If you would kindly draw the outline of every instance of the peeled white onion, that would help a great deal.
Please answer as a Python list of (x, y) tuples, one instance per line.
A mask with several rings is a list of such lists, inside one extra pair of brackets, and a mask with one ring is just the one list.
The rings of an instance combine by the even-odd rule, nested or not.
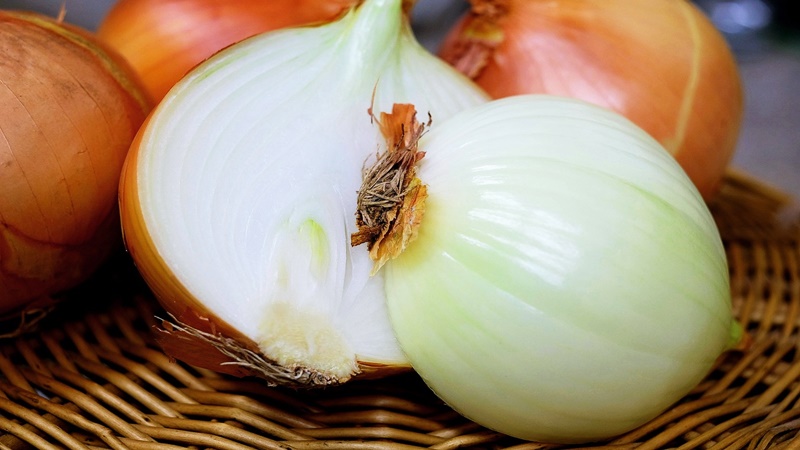
[(718, 230), (700, 194), (674, 159), (654, 139), (620, 115), (575, 99), (528, 95), (499, 100), (471, 109), (432, 126), (418, 143), (425, 155), (416, 174), (429, 192), (417, 237), (398, 257), (384, 264), (385, 287), (392, 326), (411, 364), (437, 394), (458, 412), (489, 428), (524, 439), (561, 443), (586, 442), (612, 437), (647, 422), (689, 392), (708, 373), (718, 356), (736, 342), (742, 332), (732, 317), (727, 262)]

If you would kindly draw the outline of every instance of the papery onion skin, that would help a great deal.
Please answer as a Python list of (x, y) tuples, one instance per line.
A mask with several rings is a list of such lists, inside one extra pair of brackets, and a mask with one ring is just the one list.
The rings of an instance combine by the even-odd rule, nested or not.
[(510, 97), (471, 109), (433, 126), (418, 144), (425, 153), (418, 170), (419, 179), (427, 185), (428, 197), (417, 240), (384, 266), (388, 306), (394, 330), (414, 369), (446, 403), (467, 417), (488, 428), (523, 439), (561, 443), (588, 442), (610, 438), (645, 423), (688, 393), (711, 369), (717, 357), (739, 339), (742, 331), (732, 316), (726, 255), (716, 225), (701, 196), (680, 167), (657, 142), (622, 116), (578, 100), (534, 95)]
[(656, 138), (681, 164), (707, 201), (714, 196), (735, 151), (741, 125), (743, 109), (743, 91), (736, 61), (723, 36), (696, 6), (686, 0), (552, 0), (474, 0), (472, 12), (450, 31), (439, 51), (442, 57), (469, 75), (495, 99), (516, 94), (537, 93), (570, 96), (604, 106), (623, 114)]
[(121, 57), (106, 47), (87, 31), (35, 13), (1, 11), (0, 16), (0, 41), (4, 50), (0, 68), (0, 106), (3, 116), (0, 120), (0, 278), (0, 312), (11, 312), (51, 302), (50, 296), (75, 286), (86, 279), (114, 252), (122, 250), (117, 204), (117, 189), (121, 168), (130, 143), (150, 108), (150, 102), (134, 72)]
[(150, 95), (159, 101), (172, 86), (192, 68), (219, 50), (243, 39), (262, 32), (293, 26), (326, 22), (335, 19), (359, 0), (120, 0), (115, 3), (98, 27), (97, 35), (124, 56), (141, 76)]
[[(401, 97), (443, 119), (467, 107), (488, 101), (486, 94), (465, 77), (420, 46), (412, 34), (403, 0), (368, 0), (336, 21), (316, 27), (285, 29), (252, 37), (214, 54), (178, 82), (154, 110), (132, 144), (121, 178), (120, 203), (125, 243), (141, 274), (170, 316), (157, 338), (169, 356), (215, 371), (258, 376), (272, 383), (305, 387), (343, 383), (355, 377), (383, 376), (410, 369), (387, 324), (381, 277), (370, 277), (371, 262), (365, 249), (350, 249), (350, 234), (355, 227), (356, 194), (364, 162), (380, 147), (379, 132), (368, 114), (369, 106), (382, 107)], [(274, 305), (296, 304), (297, 310), (340, 320), (330, 328), (350, 337), (370, 329), (368, 343), (379, 342), (384, 347), (354, 348), (348, 366), (357, 369), (342, 376), (308, 361), (279, 365), (277, 356), (264, 349), (278, 341), (263, 324), (273, 325)], [(312, 223), (323, 232), (302, 243), (296, 223)], [(293, 327), (288, 334), (307, 337), (312, 325), (301, 320), (285, 321)], [(321, 252), (308, 249), (318, 244)]]

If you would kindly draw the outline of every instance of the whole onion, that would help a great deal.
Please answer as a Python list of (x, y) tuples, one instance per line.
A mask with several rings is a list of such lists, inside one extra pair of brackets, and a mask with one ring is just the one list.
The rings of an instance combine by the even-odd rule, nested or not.
[(291, 26), (330, 21), (337, 17), (358, 0), (121, 0), (116, 2), (98, 28), (98, 35), (126, 58), (140, 75), (150, 94), (156, 99), (161, 99), (168, 90), (193, 67), (219, 50), (240, 40), (262, 32)]
[(55, 293), (77, 285), (93, 273), (121, 243), (117, 203), (117, 189), (121, 167), (132, 139), (149, 110), (149, 104), (135, 75), (122, 59), (99, 43), (93, 35), (82, 29), (33, 13), (1, 11), (0, 19), (0, 177), (0, 312), (12, 312), (38, 303)]
[(619, 112), (650, 133), (676, 158), (706, 199), (714, 195), (736, 148), (743, 110), (742, 88), (735, 59), (722, 35), (699, 9), (685, 0), (472, 0), (472, 9), (450, 32), (439, 51), (443, 58), (471, 77), (494, 98), (527, 93), (543, 93), (578, 98)]

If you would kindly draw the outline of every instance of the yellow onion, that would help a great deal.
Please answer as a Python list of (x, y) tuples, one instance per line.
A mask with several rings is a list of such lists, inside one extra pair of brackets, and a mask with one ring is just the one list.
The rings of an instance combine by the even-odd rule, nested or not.
[(116, 250), (121, 249), (117, 201), (117, 186), (122, 165), (132, 139), (149, 110), (149, 102), (132, 70), (120, 57), (100, 44), (90, 32), (34, 13), (0, 11), (0, 115), (0, 269), (0, 312), (11, 312), (39, 303), (53, 294), (75, 286), (86, 279)]
[(494, 98), (527, 93), (543, 93), (578, 98), (619, 112), (650, 133), (677, 159), (706, 199), (714, 195), (736, 148), (743, 108), (742, 89), (736, 62), (723, 36), (699, 9), (685, 0), (472, 0), (472, 10), (451, 30), (439, 51), (443, 58), (471, 77)]
[(116, 2), (98, 28), (98, 35), (130, 61), (131, 65), (138, 71), (149, 93), (156, 99), (161, 99), (168, 90), (193, 67), (217, 51), (240, 40), (262, 32), (297, 25), (330, 21), (337, 17), (357, 0), (144, 0), (121, 0)]

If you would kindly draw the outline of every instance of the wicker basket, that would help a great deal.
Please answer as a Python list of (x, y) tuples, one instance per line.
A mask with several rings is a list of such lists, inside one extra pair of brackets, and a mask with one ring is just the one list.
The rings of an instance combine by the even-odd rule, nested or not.
[[(413, 373), (376, 381), (357, 381), (328, 390), (298, 392), (268, 387), (255, 380), (236, 379), (189, 367), (166, 357), (152, 341), (149, 330), (161, 312), (126, 261), (117, 264), (74, 292), (39, 323), (35, 331), (4, 341), (0, 358), (0, 448), (78, 448), (149, 449), (201, 448), (238, 449), (393, 449), (434, 448), (537, 449), (566, 447), (524, 442), (480, 428), (443, 405)], [(728, 251), (735, 313), (750, 333), (747, 347), (724, 355), (705, 381), (679, 403), (648, 424), (614, 440), (593, 446), (602, 449), (628, 449), (693, 448), (800, 449), (800, 382), (800, 318), (800, 236), (791, 199), (746, 176), (731, 172), (712, 207)]]

